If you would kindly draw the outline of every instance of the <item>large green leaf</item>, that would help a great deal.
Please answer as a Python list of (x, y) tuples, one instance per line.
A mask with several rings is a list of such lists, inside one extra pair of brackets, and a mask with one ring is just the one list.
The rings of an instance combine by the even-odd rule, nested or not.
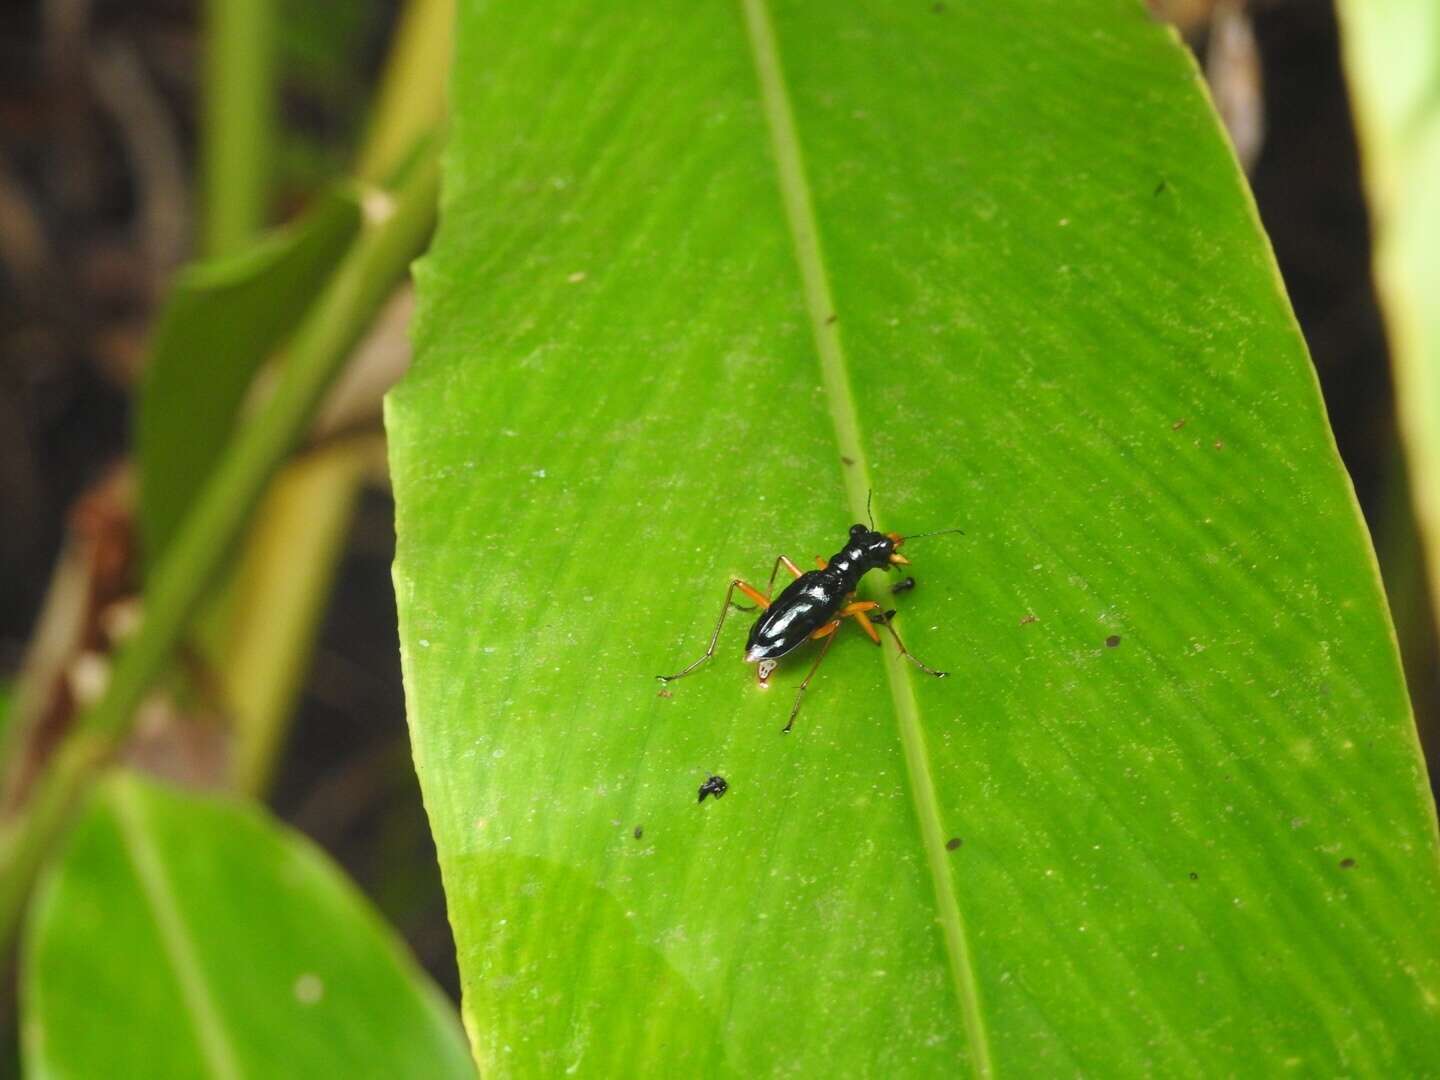
[(309, 843), (287, 834), (245, 805), (183, 795), (124, 775), (102, 789), (31, 909), (24, 960), (24, 1056), (28, 1075), (56, 1077), (146, 1076), (157, 1077), (474, 1076), (453, 1011), (354, 888)]
[(297, 324), (354, 239), (361, 222), (359, 194), (352, 186), (340, 186), (320, 197), (306, 216), (240, 253), (191, 265), (178, 277), (156, 330), (142, 388), (136, 434), (140, 471), (140, 527), (147, 566), (156, 564), (232, 435), (244, 398), (259, 367)]
[[(1270, 253), (1189, 57), (1130, 1), (583, 4), (497, 0), (461, 12), (443, 228), (422, 270), (416, 366), (388, 403), (399, 537), (396, 579), (413, 743), (458, 938), (467, 1023), (482, 1070), (500, 1075), (750, 1075), (1406, 1073), (1440, 1070), (1437, 830), (1371, 553)], [(742, 663), (743, 616), (726, 625), (715, 662), (664, 692), (653, 679), (700, 654), (731, 574), (762, 582), (778, 550), (800, 559), (834, 550), (873, 490), (880, 526), (907, 532), (961, 525), (968, 533), (913, 543), (918, 589), (895, 600), (909, 646), (953, 677), (931, 681), (848, 628), (815, 680), (793, 735), (779, 734), (809, 652), (782, 665), (767, 695)], [(696, 805), (707, 769), (729, 779), (728, 796)]]
[(1435, 303), (1440, 291), (1440, 7), (1430, 0), (1340, 0), (1346, 61), (1366, 167), (1366, 178), (1375, 235), (1375, 278), (1385, 311), (1395, 376), (1397, 406), (1404, 433), (1415, 508), (1425, 545), (1435, 606), (1440, 609), (1440, 304)]

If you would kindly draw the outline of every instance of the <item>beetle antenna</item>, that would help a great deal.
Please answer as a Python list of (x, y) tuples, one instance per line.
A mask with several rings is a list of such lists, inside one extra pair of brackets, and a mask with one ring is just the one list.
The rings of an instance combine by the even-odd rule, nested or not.
[(867, 490), (867, 516), (872, 533), (875, 529), (871, 507), (871, 503), (873, 499), (873, 489)]
[(938, 530), (925, 533), (908, 535), (903, 538), (907, 541), (914, 539), (953, 533), (958, 533), (964, 536), (964, 529), (952, 528), (950, 529)]

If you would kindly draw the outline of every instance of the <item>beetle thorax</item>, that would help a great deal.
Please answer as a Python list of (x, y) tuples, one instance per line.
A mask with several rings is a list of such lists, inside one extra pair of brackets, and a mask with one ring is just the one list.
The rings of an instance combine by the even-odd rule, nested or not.
[(888, 567), (895, 543), (888, 535), (857, 525), (851, 528), (849, 543), (829, 560), (829, 568), (836, 571), (857, 582), (859, 578), (872, 569)]

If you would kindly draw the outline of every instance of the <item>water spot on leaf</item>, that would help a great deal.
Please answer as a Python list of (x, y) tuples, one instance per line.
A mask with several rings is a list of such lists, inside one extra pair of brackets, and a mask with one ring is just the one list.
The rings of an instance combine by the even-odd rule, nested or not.
[(293, 993), (297, 1001), (304, 1005), (314, 1005), (323, 999), (325, 990), (324, 982), (320, 977), (312, 973), (304, 973), (298, 977), (293, 985)]

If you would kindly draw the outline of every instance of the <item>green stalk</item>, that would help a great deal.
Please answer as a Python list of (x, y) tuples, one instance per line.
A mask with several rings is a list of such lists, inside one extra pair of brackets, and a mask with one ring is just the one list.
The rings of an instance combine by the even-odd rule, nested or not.
[(142, 627), (118, 655), (104, 698), (83, 714), (36, 788), (30, 803), (0, 832), (0, 953), (11, 942), (40, 861), (64, 826), (88, 777), (130, 730), (134, 710), (165, 667), (188, 622), (272, 476), (304, 432), (318, 402), (344, 364), (350, 350), (426, 240), (433, 224), (438, 190), (437, 154), (431, 148), (406, 176), (404, 184), (380, 220), (365, 229), (294, 338), (277, 389), (256, 418), (237, 435), (151, 579)]
[(445, 99), (453, 46), (454, 0), (410, 0), (403, 12), (373, 106), (367, 132), (354, 168), (357, 179), (374, 183), (392, 183), (396, 172), (420, 145), (430, 137), (446, 113)]
[(360, 491), (377, 455), (383, 457), (383, 440), (375, 436), (347, 439), (294, 460), (275, 478), (248, 529), (244, 557), (237, 562), (221, 647), (212, 653), (214, 675), (223, 687), (223, 699), (233, 722), (231, 777), (235, 790), (261, 798), (267, 791), (312, 659), (318, 627), (330, 597)]
[(201, 252), (208, 256), (225, 255), (244, 247), (264, 224), (276, 113), (275, 94), (274, 0), (208, 0), (205, 31), (204, 114), (202, 125), (201, 171), (203, 187)]
[[(259, 797), (265, 793), (294, 712), (294, 704), (310, 662), (318, 625), (366, 468), (350, 447), (329, 447), (277, 477), (250, 530), (231, 600), (233, 606), (212, 647), (235, 737), (232, 779), (237, 790)], [(396, 29), (371, 110), (366, 137), (356, 157), (355, 176), (363, 182), (387, 185), (432, 142), (445, 117), (445, 93), (451, 61), (454, 0), (408, 0)]]

